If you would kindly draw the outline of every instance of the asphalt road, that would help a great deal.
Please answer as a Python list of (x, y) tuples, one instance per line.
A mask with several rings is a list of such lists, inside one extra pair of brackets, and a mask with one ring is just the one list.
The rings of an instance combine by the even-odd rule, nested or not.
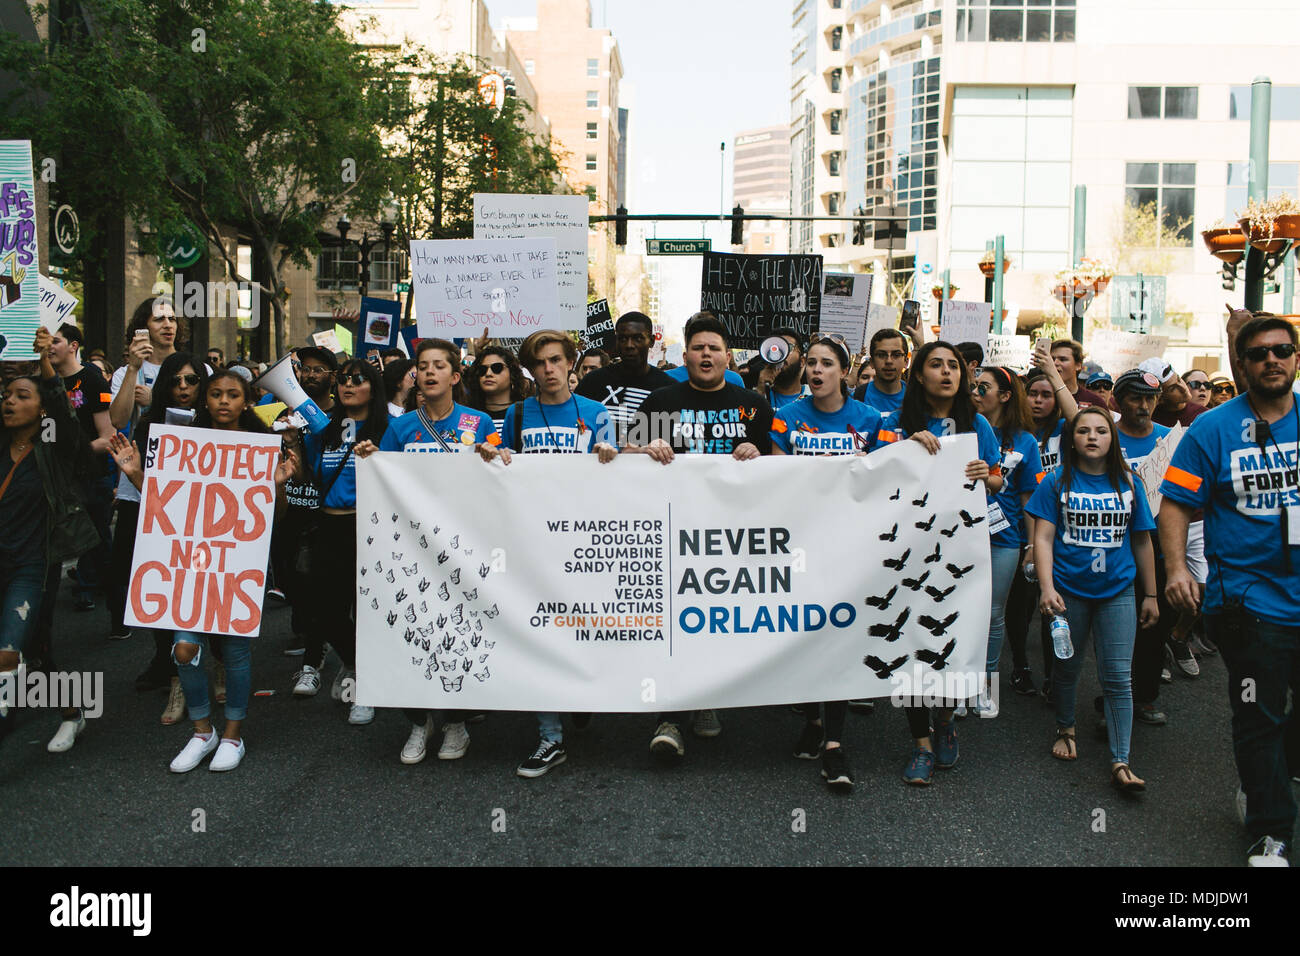
[[(535, 745), (535, 722), (530, 714), (499, 712), (474, 727), (467, 757), (404, 767), (397, 758), (410, 727), (398, 711), (381, 711), (370, 726), (349, 727), (346, 707), (322, 694), (304, 701), (289, 696), (298, 659), (285, 657), (289, 610), (272, 604), (253, 656), (254, 689), (276, 689), (275, 697), (254, 699), (245, 728), (249, 754), (234, 773), (170, 774), (168, 764), (190, 735), (189, 723), (162, 727), (163, 692), (136, 693), (132, 680), (151, 656), (151, 640), (142, 634), (123, 642), (108, 642), (105, 611), (75, 614), (65, 588), (56, 613), (56, 648), (62, 668), (105, 671), (105, 709), (67, 754), (52, 755), (44, 748), (59, 719), (50, 711), (18, 711), (14, 731), (0, 743), (0, 804), (10, 809), (0, 835), (0, 858), (9, 865), (413, 865), (767, 864), (1241, 866), (1246, 843), (1232, 804), (1237, 784), (1231, 756), (1224, 669), (1218, 657), (1203, 661), (1199, 680), (1178, 679), (1161, 691), (1168, 726), (1135, 726), (1131, 762), (1149, 786), (1141, 798), (1126, 797), (1110, 788), (1106, 745), (1094, 731), (1095, 667), (1088, 663), (1081, 688), (1080, 759), (1071, 765), (1050, 758), (1053, 716), (1043, 699), (1014, 696), (1005, 682), (999, 717), (960, 722), (961, 762), (926, 788), (906, 787), (899, 777), (910, 753), (905, 719), (885, 703), (872, 715), (849, 714), (845, 743), (858, 784), (850, 796), (830, 793), (820, 779), (820, 764), (791, 757), (801, 722), (786, 706), (724, 711), (722, 736), (708, 741), (688, 736), (686, 760), (674, 768), (657, 767), (648, 754), (652, 715), (597, 716), (583, 732), (565, 726), (569, 762), (538, 779), (523, 780), (513, 770)], [(195, 810), (203, 810), (206, 832), (194, 832)], [(1033, 639), (1035, 676), (1043, 674)]]

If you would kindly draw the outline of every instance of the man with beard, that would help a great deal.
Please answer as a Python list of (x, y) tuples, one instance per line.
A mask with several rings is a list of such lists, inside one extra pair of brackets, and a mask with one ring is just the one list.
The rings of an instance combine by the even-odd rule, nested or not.
[(803, 344), (797, 332), (790, 329), (776, 329), (773, 334), (782, 337), (789, 346), (789, 351), (784, 361), (774, 368), (775, 374), (771, 382), (763, 391), (769, 405), (774, 413), (784, 407), (798, 401), (811, 393), (803, 380), (805, 365)]
[[(1167, 594), (1174, 607), (1190, 612), (1203, 608), (1208, 636), (1220, 649), (1227, 668), (1234, 754), (1246, 801), (1245, 824), (1252, 844), (1246, 855), (1248, 866), (1287, 866), (1296, 815), (1285, 751), (1288, 691), (1300, 694), (1300, 407), (1292, 390), (1297, 371), (1297, 332), (1285, 319), (1267, 315), (1244, 322), (1233, 342), (1235, 365), (1240, 371), (1247, 392), (1196, 418), (1181, 440), (1159, 489), (1164, 497), (1158, 521), (1167, 574)], [(1199, 584), (1187, 569), (1184, 550), (1194, 510), (1204, 508), (1209, 577), (1206, 585)]]
[(676, 384), (674, 379), (660, 369), (649, 367), (648, 354), (654, 340), (653, 321), (641, 312), (631, 311), (623, 314), (614, 325), (619, 362), (590, 371), (583, 376), (575, 392), (579, 396), (599, 402), (605, 407), (615, 425), (620, 445), (625, 440), (627, 430), (642, 403), (653, 391)]

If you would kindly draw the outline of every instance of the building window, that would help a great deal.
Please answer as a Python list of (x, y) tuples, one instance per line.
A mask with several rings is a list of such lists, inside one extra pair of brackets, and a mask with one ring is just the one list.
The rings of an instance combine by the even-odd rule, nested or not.
[(586, 136), (587, 140), (597, 140), (599, 135), (597, 122), (588, 122), (586, 125)]
[(830, 7), (833, 9), (841, 9), (841, 0), (830, 0)]
[(599, 108), (599, 92), (594, 90), (589, 90), (586, 94), (586, 107), (589, 109), (595, 109)]
[(827, 215), (839, 215), (841, 206), (840, 201), (840, 195), (837, 193), (832, 193), (827, 196)]
[(956, 41), (977, 42), (1074, 42), (1075, 32), (1076, 0), (957, 0)]
[(835, 93), (841, 92), (842, 80), (842, 71), (839, 67), (830, 71), (829, 78), (830, 92)]
[(524, 63), (525, 75), (534, 75), (535, 69), (535, 62), (531, 59), (527, 59)]
[(1126, 163), (1126, 183), (1125, 198), (1128, 205), (1141, 209), (1148, 207), (1159, 215), (1161, 224), (1167, 229), (1175, 231), (1181, 243), (1190, 245), (1193, 231), (1192, 222), (1194, 211), (1195, 163), (1151, 163)]
[(1198, 87), (1138, 87), (1128, 87), (1128, 119), (1196, 119), (1198, 108)]
[(841, 153), (837, 151), (833, 151), (828, 156), (828, 163), (829, 175), (834, 176), (841, 176)]
[(585, 167), (587, 171), (595, 171), (598, 167), (598, 161), (597, 154), (586, 154), (586, 162)]
[(599, 59), (588, 58), (586, 62), (586, 75), (589, 77), (599, 77), (600, 73), (599, 64)]
[[(1271, 121), (1300, 121), (1300, 86), (1282, 86), (1274, 85), (1271, 90)], [(1248, 120), (1251, 112), (1251, 86), (1232, 86), (1230, 90), (1229, 119), (1238, 120)]]
[(841, 124), (842, 114), (840, 110), (831, 110), (828, 116), (828, 124), (830, 134), (837, 135), (841, 133)]
[(830, 48), (833, 51), (840, 51), (842, 46), (842, 27), (836, 26), (830, 32), (829, 38)]

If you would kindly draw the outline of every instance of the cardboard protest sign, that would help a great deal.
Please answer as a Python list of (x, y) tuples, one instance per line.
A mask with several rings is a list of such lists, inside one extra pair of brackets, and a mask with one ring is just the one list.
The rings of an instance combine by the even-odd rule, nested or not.
[(585, 328), (588, 280), (588, 260), (589, 200), (585, 195), (528, 195), (475, 193), (474, 198), (474, 239), (553, 238), (556, 245), (556, 282), (558, 293), (558, 318), (546, 327), (564, 330), (580, 330)]
[(864, 343), (868, 317), (868, 306), (874, 277), (868, 274), (846, 274), (824, 273), (820, 308), (820, 332), (825, 333), (836, 333), (842, 335), (847, 343), (851, 354), (861, 349)]
[(36, 228), (35, 193), (33, 178), (30, 141), (0, 141), (0, 361), (24, 361), (33, 359), (32, 344), (41, 322), (39, 268)]
[(1013, 369), (1019, 372), (1025, 372), (1031, 365), (1032, 353), (1029, 335), (989, 335), (985, 351), (984, 364), (988, 366), (1000, 366)]
[(363, 297), (360, 306), (359, 333), (362, 352), (373, 348), (384, 349), (396, 347), (400, 329), (400, 303), (394, 300)]
[(156, 424), (150, 430), (125, 619), (132, 626), (249, 637), (259, 634), (276, 493), (273, 476), (280, 457), (280, 436)]
[(700, 309), (714, 313), (728, 330), (733, 348), (755, 349), (778, 328), (792, 328), (805, 340), (819, 328), (822, 280), (822, 257), (818, 255), (744, 255), (708, 252), (703, 254)]
[(333, 330), (335, 338), (339, 346), (340, 351), (349, 356), (353, 355), (353, 335), (351, 331), (342, 325), (336, 324)]
[[(559, 313), (556, 272), (556, 244), (552, 238), (498, 240), (421, 240), (411, 242), (411, 267), (419, 336), (449, 338), (460, 336), (476, 339), (486, 326), (496, 336), (524, 336), (540, 329), (566, 327)], [(581, 312), (574, 328), (585, 329), (585, 316)]]
[[(681, 455), (671, 465), (671, 490), (665, 495), (664, 466), (634, 455), (603, 466), (591, 456), (517, 456), (508, 468), (466, 455), (427, 456), (380, 453), (358, 462), (357, 701), (383, 707), (466, 707), (532, 711), (651, 712), (889, 696), (970, 699), (984, 681), (990, 592), (986, 506), (982, 486), (964, 487), (963, 467), (977, 454), (973, 434), (945, 437), (933, 457), (914, 442), (901, 442), (864, 457), (735, 461), (725, 456)], [(466, 487), (494, 504), (489, 508), (465, 508)], [(852, 535), (825, 534), (852, 513)], [(653, 676), (655, 694), (644, 696), (646, 676)]]
[(586, 305), (586, 325), (583, 348), (599, 348), (611, 356), (616, 355), (616, 344), (613, 318), (605, 298)]
[(311, 339), (315, 346), (329, 350), (332, 353), (337, 355), (344, 351), (338, 337), (336, 330), (337, 328), (314, 333), (312, 334)]
[(77, 302), (76, 297), (62, 288), (57, 281), (41, 274), (39, 278), (39, 294), (42, 326), (48, 329), (52, 334), (56, 333), (60, 325), (75, 321), (74, 312)]
[(1162, 498), (1158, 489), (1175, 451), (1183, 436), (1185, 430), (1179, 422), (1168, 433), (1157, 441), (1153, 449), (1135, 470), (1144, 483), (1149, 505), (1153, 516), (1158, 514)]
[(1085, 356), (1098, 364), (1113, 377), (1117, 377), (1125, 371), (1135, 368), (1145, 359), (1162, 357), (1168, 345), (1168, 337), (1164, 336), (1113, 330), (1096, 330), (1085, 341)]
[(875, 303), (870, 303), (868, 310), (867, 324), (864, 334), (864, 346), (869, 346), (871, 339), (878, 330), (885, 329), (896, 329), (901, 316), (901, 311), (898, 307)]
[(955, 300), (943, 301), (940, 325), (940, 339), (953, 345), (965, 343), (976, 343), (986, 352), (991, 320), (991, 305), (986, 302)]

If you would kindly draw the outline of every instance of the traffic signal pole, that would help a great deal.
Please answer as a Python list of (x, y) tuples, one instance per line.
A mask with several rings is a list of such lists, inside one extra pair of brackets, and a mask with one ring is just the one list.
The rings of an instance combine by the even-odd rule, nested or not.
[[(1261, 76), (1253, 80), (1251, 90), (1250, 149), (1248, 169), (1248, 198), (1261, 203), (1267, 199), (1268, 189), (1269, 126), (1271, 110), (1271, 79)], [(1248, 244), (1246, 258), (1244, 308), (1251, 311), (1262, 311), (1265, 265), (1265, 254)]]

